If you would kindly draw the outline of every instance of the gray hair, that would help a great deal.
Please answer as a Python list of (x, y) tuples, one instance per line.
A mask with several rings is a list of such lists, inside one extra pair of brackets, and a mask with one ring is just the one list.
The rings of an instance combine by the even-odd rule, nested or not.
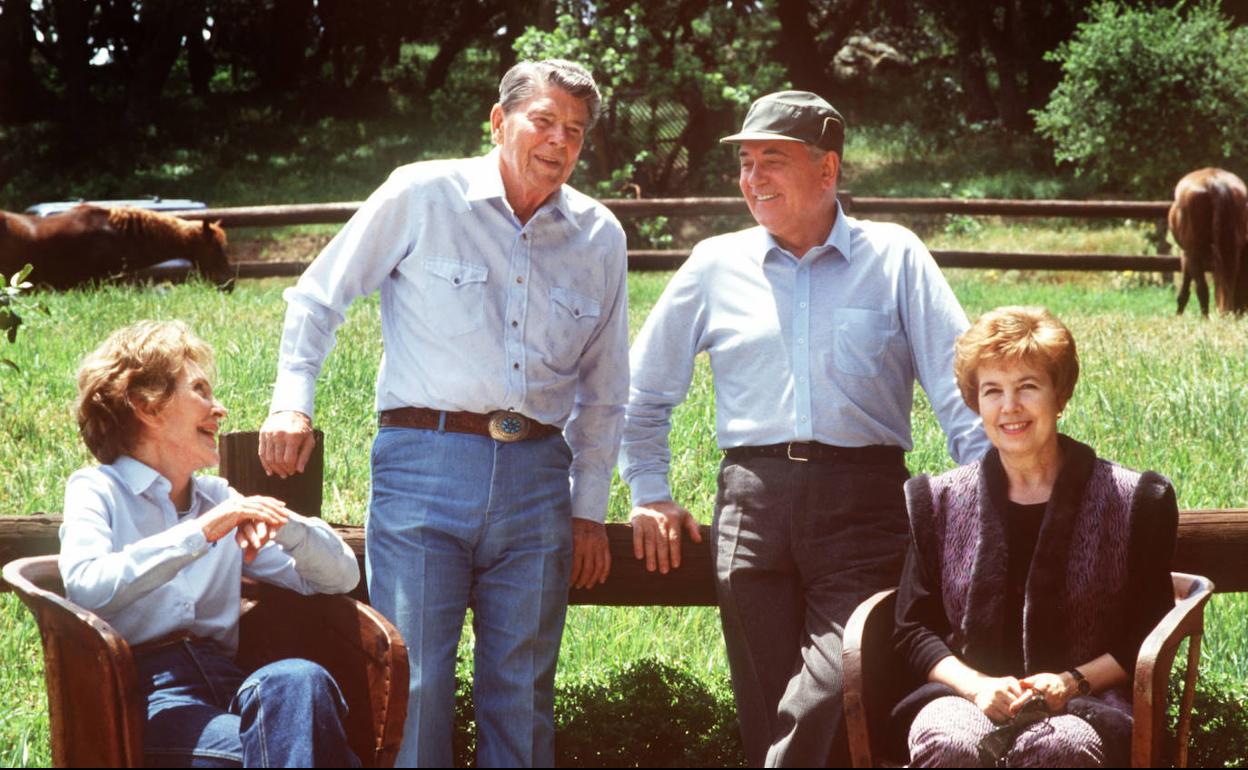
[(582, 100), (586, 107), (589, 119), (586, 129), (592, 128), (599, 116), (601, 108), (601, 95), (591, 73), (579, 64), (561, 59), (548, 59), (540, 61), (522, 61), (511, 67), (501, 80), (499, 87), (499, 102), (504, 114), (509, 114), (532, 98), (540, 85), (549, 84), (557, 86), (575, 98)]

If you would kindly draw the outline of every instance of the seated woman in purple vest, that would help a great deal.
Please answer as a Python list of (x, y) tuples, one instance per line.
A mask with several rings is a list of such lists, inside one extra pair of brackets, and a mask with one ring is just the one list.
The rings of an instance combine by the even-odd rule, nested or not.
[(285, 659), (248, 673), (235, 665), (242, 575), (305, 593), (346, 593), (358, 583), (358, 564), (351, 550), (326, 523), (293, 513), (275, 498), (239, 496), (221, 477), (191, 475), (219, 463), (216, 435), (227, 411), (212, 393), (213, 351), (181, 322), (140, 321), (115, 332), (83, 361), (78, 373), (78, 423), (83, 440), (101, 465), (76, 471), (67, 482), (59, 564), (68, 599), (103, 617), (130, 645), (146, 712), (143, 747), (147, 765), (159, 767), (358, 766), (341, 722), (346, 708), (335, 681), (324, 668), (308, 660)]
[(912, 539), (899, 589), (894, 644), (920, 685), (894, 710), (890, 725), (893, 744), (916, 766), (967, 766), (1004, 760), (1012, 766), (1115, 766), (1129, 764), (1131, 678), (1141, 641), (1174, 603), (1169, 571), (1177, 524), (1176, 497), (1170, 482), (1154, 472), (1138, 473), (1097, 457), (1092, 448), (1058, 433), (1058, 421), (1074, 390), (1079, 368), (1074, 339), (1067, 328), (1043, 308), (1004, 307), (986, 313), (958, 340), (954, 369), (965, 402), (979, 413), (994, 448), (980, 461), (934, 477), (918, 476), (906, 485)]

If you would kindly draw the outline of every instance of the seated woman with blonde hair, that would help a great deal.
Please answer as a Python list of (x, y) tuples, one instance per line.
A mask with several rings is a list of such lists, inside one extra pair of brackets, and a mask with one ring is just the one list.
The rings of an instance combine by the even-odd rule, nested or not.
[(219, 477), (191, 475), (197, 470), (218, 465), (217, 434), (227, 412), (212, 393), (213, 357), (211, 349), (180, 322), (141, 321), (117, 331), (83, 361), (78, 373), (77, 422), (86, 445), (102, 465), (75, 472), (67, 482), (59, 564), (68, 599), (106, 619), (130, 644), (146, 710), (144, 753), (148, 766), (358, 766), (341, 723), (346, 706), (334, 680), (319, 664), (289, 658), (246, 673), (235, 664), (242, 575), (305, 593), (342, 593), (354, 588), (360, 576), (354, 553), (326, 523), (290, 512), (279, 499), (241, 496)]
[(906, 484), (912, 538), (899, 588), (894, 645), (921, 685), (893, 711), (892, 736), (907, 746), (913, 766), (960, 766), (1007, 763), (1011, 766), (1111, 766), (1128, 764), (1131, 727), (1130, 677), (1142, 640), (1174, 603), (1169, 571), (1177, 524), (1176, 496), (1168, 480), (1153, 472), (1138, 473), (1098, 457), (1092, 448), (1059, 433), (1057, 422), (1072, 396), (1079, 371), (1075, 342), (1068, 329), (1043, 308), (1003, 307), (984, 314), (958, 339), (954, 370), (965, 402), (980, 415), (993, 447), (981, 461), (933, 477), (919, 476)]

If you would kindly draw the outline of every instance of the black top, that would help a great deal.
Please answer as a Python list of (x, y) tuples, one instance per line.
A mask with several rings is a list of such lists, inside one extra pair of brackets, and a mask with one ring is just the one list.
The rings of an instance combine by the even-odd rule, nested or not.
[(1023, 638), (1023, 620), (1026, 580), (1043, 520), (1047, 502), (1026, 505), (1008, 501), (1005, 506), (1005, 515), (1008, 551), (1008, 573), (1001, 657), (1001, 665), (1004, 672), (1022, 671), (1024, 667)]
[[(1125, 595), (1139, 598), (1130, 602), (1121, 631), (1108, 651), (1130, 676), (1133, 672), (1140, 645), (1162, 615), (1174, 604), (1169, 574), (1169, 560), (1173, 550), (1178, 508), (1173, 489), (1169, 484), (1142, 484), (1133, 504), (1139, 507), (1134, 518), (1142, 526), (1133, 526), (1130, 544), (1124, 543), (1138, 559), (1132, 559), (1136, 567), (1129, 570)], [(925, 681), (928, 673), (942, 658), (955, 654), (944, 641), (952, 633), (940, 592), (940, 574), (930, 574), (912, 539), (899, 583), (894, 640), (895, 649), (918, 681)], [(1023, 505), (1002, 501), (1007, 527), (1008, 564), (1007, 597), (1002, 635), (995, 659), (979, 661), (978, 670), (992, 676), (1021, 676), (1039, 672), (1024, 671), (1022, 626), (1024, 589), (1047, 504)]]

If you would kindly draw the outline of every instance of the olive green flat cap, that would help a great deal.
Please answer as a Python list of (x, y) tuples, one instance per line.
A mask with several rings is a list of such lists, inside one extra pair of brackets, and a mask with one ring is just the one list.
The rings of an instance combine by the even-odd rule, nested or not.
[(721, 143), (740, 143), (746, 141), (788, 140), (801, 142), (842, 154), (845, 122), (843, 116), (828, 102), (816, 94), (805, 91), (782, 91), (760, 97), (750, 107), (740, 132), (721, 139)]

